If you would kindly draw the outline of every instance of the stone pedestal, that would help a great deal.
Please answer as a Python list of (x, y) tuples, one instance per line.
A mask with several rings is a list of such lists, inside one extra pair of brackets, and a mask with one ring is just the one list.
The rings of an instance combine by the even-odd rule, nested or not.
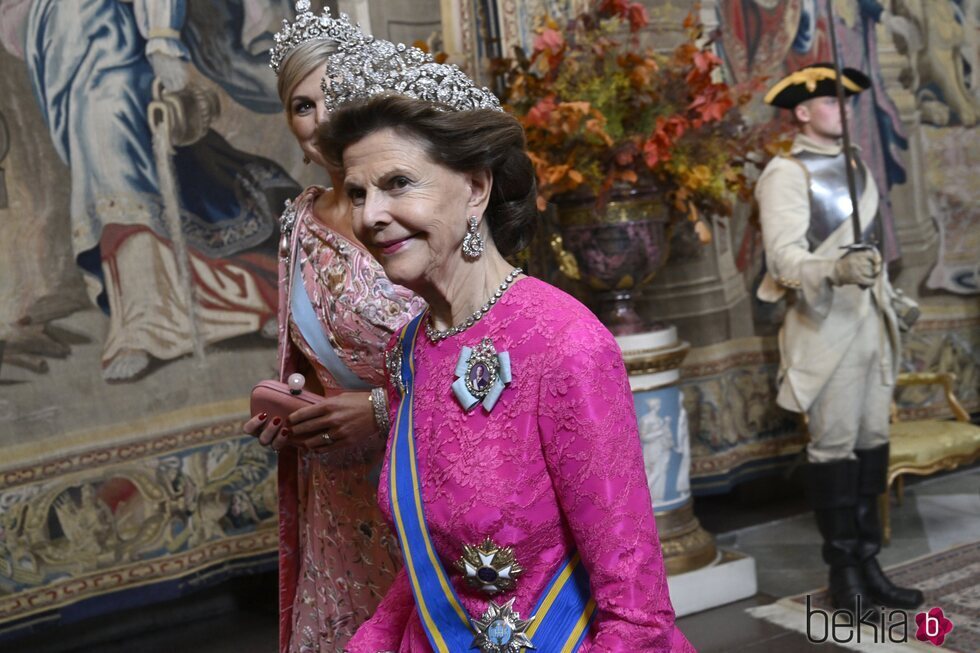
[(678, 340), (676, 328), (668, 327), (664, 329), (616, 338), (623, 351), (633, 393), (648, 482), (668, 574), (682, 573), (710, 564), (716, 557), (714, 538), (702, 528), (694, 515), (690, 486), (690, 445), (687, 428), (687, 418), (680, 391), (676, 385), (681, 364), (689, 349), (689, 344)]
[(758, 590), (754, 558), (741, 552), (726, 550), (719, 550), (717, 557), (710, 565), (685, 573), (668, 576), (669, 591), (676, 616), (681, 617), (744, 599), (755, 595)]

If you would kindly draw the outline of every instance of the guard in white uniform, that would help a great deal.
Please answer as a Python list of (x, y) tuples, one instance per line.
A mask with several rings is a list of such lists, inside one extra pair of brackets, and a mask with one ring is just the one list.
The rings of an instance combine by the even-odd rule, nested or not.
[[(923, 599), (921, 591), (896, 587), (884, 575), (876, 559), (882, 541), (876, 498), (886, 489), (889, 411), (899, 359), (899, 322), (891, 305), (899, 296), (891, 286), (876, 248), (843, 250), (854, 242), (851, 199), (842, 144), (843, 126), (836, 94), (836, 75), (831, 64), (817, 64), (799, 70), (775, 84), (764, 98), (767, 103), (792, 111), (799, 130), (789, 155), (774, 158), (764, 169), (756, 189), (768, 270), (758, 292), (759, 299), (773, 303), (786, 296), (789, 306), (779, 337), (781, 361), (777, 402), (782, 408), (806, 414), (810, 439), (805, 470), (807, 494), (824, 541), (822, 555), (830, 567), (830, 592), (835, 607), (853, 610), (858, 594), (863, 606), (918, 607)], [(853, 159), (863, 243), (877, 243), (878, 191), (873, 178), (855, 151)], [(870, 87), (870, 79), (856, 69), (843, 69), (843, 86), (848, 97)]]

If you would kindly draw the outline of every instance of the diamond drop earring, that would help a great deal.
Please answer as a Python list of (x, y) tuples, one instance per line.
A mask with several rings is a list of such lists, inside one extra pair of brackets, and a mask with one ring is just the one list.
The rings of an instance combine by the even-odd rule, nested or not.
[(470, 260), (475, 260), (479, 259), (483, 252), (485, 247), (484, 241), (482, 237), (479, 233), (479, 222), (477, 216), (473, 215), (469, 218), (467, 232), (462, 242), (462, 250), (464, 257)]

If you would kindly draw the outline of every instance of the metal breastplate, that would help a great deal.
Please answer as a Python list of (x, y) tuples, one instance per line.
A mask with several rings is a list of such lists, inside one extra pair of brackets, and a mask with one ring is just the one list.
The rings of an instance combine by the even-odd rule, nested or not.
[[(810, 251), (813, 251), (845, 221), (850, 220), (853, 210), (848, 187), (845, 156), (843, 152), (833, 156), (814, 153), (805, 150), (793, 155), (808, 170), (810, 209), (810, 223), (806, 236)], [(862, 196), (866, 186), (867, 168), (854, 156), (855, 175), (857, 198)], [(866, 228), (862, 238), (865, 243), (877, 244), (877, 226), (880, 222), (877, 214)]]

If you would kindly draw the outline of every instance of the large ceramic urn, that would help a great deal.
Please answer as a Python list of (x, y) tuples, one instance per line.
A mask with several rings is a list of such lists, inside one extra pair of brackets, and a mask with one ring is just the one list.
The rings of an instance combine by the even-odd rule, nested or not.
[(667, 260), (667, 226), (670, 218), (669, 211), (660, 194), (654, 191), (620, 190), (613, 193), (608, 202), (600, 206), (594, 196), (562, 196), (554, 199), (560, 232), (552, 237), (552, 246), (562, 262), (562, 271), (585, 284), (590, 289), (588, 301), (599, 319), (616, 335), (641, 333), (649, 328), (636, 311), (636, 302), (644, 285), (650, 282)]

